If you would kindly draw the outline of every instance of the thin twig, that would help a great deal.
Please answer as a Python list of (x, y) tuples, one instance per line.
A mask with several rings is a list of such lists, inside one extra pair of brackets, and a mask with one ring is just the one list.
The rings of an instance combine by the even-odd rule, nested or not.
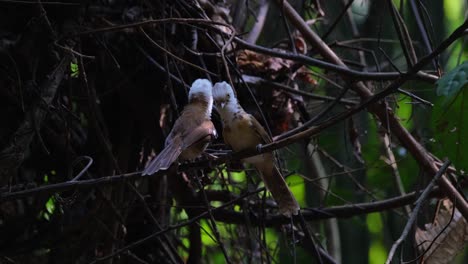
[[(235, 38), (234, 41), (242, 48), (277, 57), (291, 60), (302, 63), (307, 65), (319, 67), (328, 70), (338, 73), (343, 74), (344, 76), (352, 78), (356, 80), (375, 80), (379, 81), (384, 80), (396, 80), (406, 73), (404, 72), (401, 74), (397, 72), (364, 72), (351, 69), (347, 67), (338, 65), (304, 55), (300, 54), (295, 54), (288, 52), (281, 52), (261, 46), (250, 44), (239, 38)], [(434, 83), (439, 79), (436, 77), (419, 71), (418, 73), (412, 74), (410, 78), (413, 79), (425, 81), (430, 83)]]
[(149, 42), (162, 51), (166, 54), (179, 61), (189, 66), (213, 76), (217, 76), (217, 74), (203, 68), (199, 66), (185, 60), (179, 57), (160, 45), (149, 36), (143, 29), (144, 28), (140, 28), (140, 32), (146, 37)]
[[(171, 18), (166, 19), (146, 20), (146, 21), (109, 27), (106, 27), (80, 32), (75, 35), (83, 35), (120, 31), (130, 28), (139, 27), (147, 25), (162, 23), (173, 23), (188, 24), (192, 23), (206, 25), (215, 25), (227, 27), (233, 30), (232, 34), (229, 34), (230, 40), (234, 41), (242, 47), (251, 50), (278, 57), (301, 62), (308, 65), (315, 66), (334, 71), (359, 80), (394, 80), (400, 77), (402, 75), (394, 72), (382, 73), (376, 73), (362, 72), (350, 69), (346, 67), (340, 66), (300, 54), (286, 53), (280, 52), (263, 47), (251, 44), (235, 36), (233, 28), (229, 25), (224, 23), (203, 19)], [(423, 73), (418, 73), (416, 74), (411, 74), (410, 78), (413, 78), (426, 81), (432, 83), (434, 83), (439, 78)], [(221, 34), (226, 34), (217, 28), (213, 28)], [(230, 42), (229, 40), (224, 47), (227, 47)], [(222, 56), (224, 59), (224, 53), (222, 49)], [(227, 64), (223, 59), (226, 68)]]
[(391, 15), (393, 22), (395, 28), (399, 39), (401, 48), (405, 56), (407, 64), (410, 68), (414, 65), (417, 59), (414, 48), (412, 45), (410, 36), (402, 18), (391, 0), (386, 0), (388, 9)]
[(266, 19), (270, 4), (270, 0), (262, 0), (259, 4), (259, 8), (258, 13), (256, 16), (256, 21), (251, 30), (250, 31), (249, 35), (246, 37), (246, 41), (250, 43), (255, 44), (263, 29)]
[[(391, 148), (390, 136), (389, 134), (385, 132), (378, 137), (381, 139), (386, 157), (383, 157), (384, 160), (391, 169), (393, 178), (395, 182), (395, 186), (398, 191), (398, 194), (402, 196), (406, 194), (401, 178), (399, 171), (397, 162), (394, 154)], [(409, 216), (411, 212), (411, 209), (408, 205), (404, 207), (405, 210), (407, 215)]]
[(206, 194), (204, 187), (201, 182), (199, 178), (195, 174), (194, 179), (195, 177), (198, 184), (204, 200), (208, 214), (212, 229), (216, 239), (215, 241), (217, 242), (223, 254), (225, 260), (228, 264), (232, 263), (228, 255), (227, 251), (219, 233), (217, 225), (214, 217), (212, 213), (212, 209)]
[(439, 179), (445, 172), (451, 163), (450, 161), (446, 161), (433, 178), (417, 200), (416, 205), (402, 233), (392, 246), (386, 261), (385, 264), (389, 264), (393, 258), (394, 255), (397, 249), (406, 238), (412, 228), (423, 202), (425, 202), (435, 184)]
[[(187, 226), (196, 222), (209, 214), (210, 212), (206, 211), (188, 220), (181, 223), (175, 225), (171, 225), (161, 230), (143, 238), (115, 251), (111, 254), (103, 257), (98, 258), (89, 264), (101, 262), (112, 258), (117, 256), (133, 248), (151, 240), (155, 238), (172, 230), (178, 229), (182, 227)], [(235, 199), (220, 206), (212, 209), (212, 211), (216, 211), (230, 206), (236, 202), (237, 200), (242, 199), (251, 193), (239, 197), (239, 198)]]
[[(448, 48), (451, 44), (462, 36), (468, 27), (468, 19), (462, 24), (430, 54), (424, 57), (411, 67), (408, 72), (403, 74), (380, 93), (374, 95), (363, 82), (355, 82), (355, 80), (344, 78), (345, 81), (361, 96), (362, 100), (369, 104), (369, 111), (378, 117), (382, 123), (387, 123), (390, 129), (399, 140), (403, 146), (407, 148), (420, 165), (431, 175), (435, 175), (437, 169), (429, 153), (399, 122), (395, 115), (389, 114), (385, 103), (376, 104), (376, 102), (393, 93), (413, 75), (420, 71), (424, 66), (431, 62), (433, 58), (437, 56)], [(285, 3), (286, 13), (291, 21), (303, 35), (305, 39), (316, 47), (318, 51), (325, 59), (341, 66), (346, 66), (343, 62), (320, 38), (315, 32), (310, 29), (302, 18), (287, 1)], [(447, 178), (442, 176), (440, 183), (443, 188), (450, 194), (450, 198), (461, 212), (464, 217), (468, 219), (468, 204), (465, 198), (454, 187)], [(282, 144), (294, 140), (298, 140), (305, 137), (311, 133), (306, 130), (283, 140)], [(347, 113), (354, 112), (356, 108)], [(343, 116), (338, 118), (343, 120)], [(308, 130), (315, 130), (313, 128)]]
[(328, 29), (322, 36), (322, 37), (320, 38), (325, 39), (330, 35), (341, 20), (347, 12), (349, 8), (350, 8), (354, 1), (355, 0), (349, 0), (348, 2), (342, 10), (335, 20)]
[[(242, 75), (242, 78), (245, 82), (255, 84), (261, 84), (281, 90), (286, 91), (292, 94), (300, 95), (312, 99), (321, 100), (331, 102), (336, 100), (336, 97), (326, 96), (308, 92), (301, 90), (295, 89), (289, 86), (280, 83), (267, 80), (261, 78), (256, 76)], [(358, 104), (358, 101), (355, 101), (347, 99), (340, 99), (339, 102), (343, 104), (353, 106)]]

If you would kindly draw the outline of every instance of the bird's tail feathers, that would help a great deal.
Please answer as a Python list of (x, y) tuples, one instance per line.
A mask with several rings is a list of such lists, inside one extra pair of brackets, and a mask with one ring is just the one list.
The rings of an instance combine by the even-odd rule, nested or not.
[(178, 158), (182, 151), (180, 144), (176, 144), (172, 143), (173, 144), (168, 144), (158, 155), (157, 157), (153, 159), (150, 163), (144, 170), (142, 174), (143, 176), (146, 175), (151, 175), (155, 173), (160, 170), (167, 170)]
[(271, 193), (274, 199), (277, 203), (279, 208), (280, 213), (288, 217), (299, 214), (300, 207), (297, 201), (292, 193), (289, 188), (279, 169), (275, 166), (273, 166), (273, 169), (263, 169), (261, 173), (264, 182), (266, 187)]

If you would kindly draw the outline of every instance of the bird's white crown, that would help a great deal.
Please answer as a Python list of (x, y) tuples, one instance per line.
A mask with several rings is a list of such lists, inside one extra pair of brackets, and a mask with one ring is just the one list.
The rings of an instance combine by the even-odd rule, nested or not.
[(231, 86), (231, 85), (224, 81), (223, 82), (219, 82), (214, 85), (213, 90), (213, 99), (216, 101), (232, 101), (229, 99), (235, 100), (236, 98), (233, 90)]
[(205, 79), (198, 79), (193, 82), (193, 83), (190, 89), (189, 94), (189, 102), (193, 97), (197, 95), (201, 95), (205, 98), (208, 105), (205, 113), (205, 117), (210, 118), (211, 116), (213, 104), (212, 89), (212, 84), (209, 80)]
[(212, 97), (212, 84), (209, 80), (205, 79), (198, 79), (194, 81), (190, 89), (189, 94), (189, 99), (191, 99), (194, 95), (199, 94), (201, 94), (207, 97)]

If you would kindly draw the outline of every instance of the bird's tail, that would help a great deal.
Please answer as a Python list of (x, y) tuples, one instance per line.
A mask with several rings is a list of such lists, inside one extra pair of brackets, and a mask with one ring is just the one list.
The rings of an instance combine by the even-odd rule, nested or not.
[(144, 170), (142, 173), (143, 177), (145, 175), (151, 175), (155, 173), (160, 170), (167, 170), (178, 158), (182, 151), (180, 144), (176, 144), (172, 143), (173, 144), (168, 144), (150, 163)]
[(272, 161), (273, 166), (262, 166), (257, 163), (257, 170), (259, 170), (266, 187), (271, 193), (274, 199), (277, 203), (279, 208), (280, 213), (288, 217), (292, 215), (297, 215), (300, 208), (298, 203), (289, 188), (286, 182), (278, 168)]

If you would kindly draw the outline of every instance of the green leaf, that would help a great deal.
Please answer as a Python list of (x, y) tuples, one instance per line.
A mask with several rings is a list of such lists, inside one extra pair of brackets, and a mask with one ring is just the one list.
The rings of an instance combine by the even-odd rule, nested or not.
[(372, 234), (377, 234), (381, 233), (383, 229), (383, 225), (382, 220), (380, 213), (370, 213), (372, 214), (368, 214), (366, 220), (369, 232), (374, 233)]
[(76, 78), (79, 76), (79, 68), (77, 63), (71, 62), (70, 65), (71, 77)]
[(202, 242), (204, 246), (213, 246), (217, 245), (217, 242), (214, 237), (215, 237), (212, 231), (210, 226), (206, 220), (201, 220), (200, 222), (201, 234)]
[(48, 213), (52, 215), (54, 213), (55, 209), (55, 200), (53, 196), (52, 195), (46, 203), (45, 206)]
[(468, 170), (468, 155), (465, 155), (466, 149), (468, 149), (468, 141), (464, 140), (468, 137), (468, 126), (466, 121), (468, 117), (468, 90), (466, 89), (460, 92), (453, 100), (452, 98), (450, 105), (445, 105), (443, 98), (439, 98), (435, 103), (433, 109), (431, 126), (434, 134), (434, 137), (426, 143), (428, 148), (433, 150), (434, 153), (439, 157), (448, 157), (454, 164), (457, 169), (464, 170)]
[(407, 129), (410, 130), (412, 129), (413, 125), (411, 118), (412, 117), (413, 107), (412, 101), (410, 97), (404, 95), (400, 95), (398, 99), (398, 106), (395, 111), (396, 111), (396, 114), (400, 120), (402, 125)]
[(297, 174), (294, 174), (289, 176), (285, 179), (291, 191), (294, 195), (296, 199), (302, 207), (303, 206), (307, 206), (305, 198), (305, 189), (304, 180), (301, 175)]
[(375, 242), (371, 243), (368, 253), (369, 264), (370, 263), (384, 263), (387, 257), (387, 250), (384, 245), (381, 241), (373, 241)]
[(445, 96), (451, 98), (456, 95), (457, 95), (460, 90), (468, 83), (468, 61), (465, 61), (464, 63), (458, 66), (451, 71), (447, 73), (441, 78), (437, 82), (437, 96)]

